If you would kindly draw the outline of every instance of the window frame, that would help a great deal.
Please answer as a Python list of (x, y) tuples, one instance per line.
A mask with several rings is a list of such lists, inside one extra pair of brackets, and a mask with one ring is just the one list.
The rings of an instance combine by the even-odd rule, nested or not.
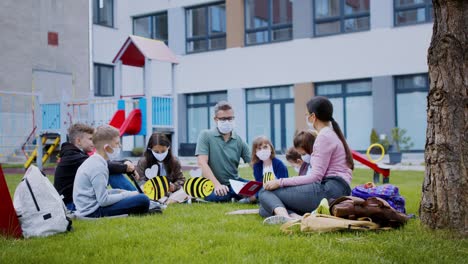
[[(194, 54), (199, 53), (227, 49), (227, 42), (224, 48), (209, 49), (209, 41), (215, 39), (225, 38), (226, 42), (227, 29), (222, 33), (210, 34), (209, 11), (209, 6), (216, 6), (224, 3), (226, 9), (226, 1), (218, 1), (215, 2), (198, 5), (187, 7), (184, 9), (185, 15), (185, 48), (186, 54)], [(204, 8), (205, 19), (206, 25), (206, 35), (202, 36), (188, 37), (187, 16), (187, 11), (194, 9), (198, 9), (199, 8)], [(204, 50), (192, 51), (188, 50), (188, 42), (198, 41), (199, 40), (206, 40), (206, 46)], [(225, 13), (225, 20), (227, 24), (226, 12)]]
[[(94, 63), (93, 66), (93, 70), (96, 66), (98, 67), (97, 71), (93, 71), (94, 78), (98, 78), (97, 83), (98, 83), (98, 87), (94, 87), (94, 97), (114, 97), (115, 95), (115, 66), (113, 65), (101, 63)], [(112, 70), (112, 78), (111, 76), (112, 84), (112, 94), (110, 95), (102, 95), (102, 90), (100, 86), (102, 76), (101, 73), (100, 68), (102, 67), (111, 68)]]
[[(346, 102), (346, 98), (350, 97), (367, 96), (372, 96), (372, 78), (363, 78), (359, 79), (345, 80), (326, 82), (319, 82), (314, 85), (314, 94), (317, 96), (323, 96), (329, 98), (343, 98), (343, 124), (342, 131), (346, 139), (347, 136), (347, 122), (346, 115), (347, 111)], [(320, 85), (328, 85), (331, 84), (341, 84), (341, 93), (323, 95), (318, 93), (318, 89)], [(349, 93), (347, 87), (350, 84), (359, 82), (369, 82), (371, 85), (371, 91), (363, 92), (353, 92)]]
[[(110, 0), (112, 4), (112, 8), (111, 13), (112, 14), (111, 21), (111, 25), (105, 24), (100, 21), (100, 12), (98, 11), (96, 12), (97, 16), (95, 20), (94, 13), (93, 11), (93, 24), (96, 25), (112, 28), (114, 28), (114, 21), (115, 13), (114, 15), (115, 7), (114, 9), (115, 4), (114, 0)], [(99, 10), (99, 1), (101, 0), (93, 0), (93, 8), (96, 8), (94, 9)]]
[[(289, 23), (273, 24), (273, 0), (268, 0), (267, 4), (268, 6), (268, 25), (263, 27), (251, 29), (247, 29), (247, 15), (246, 17), (247, 9), (247, 2), (248, 0), (244, 0), (244, 46), (251, 46), (267, 44), (288, 41), (294, 39), (292, 32), (291, 35), (291, 39), (272, 40), (272, 32), (275, 30), (291, 28), (291, 31), (293, 31), (293, 17), (291, 17), (291, 22)], [(261, 32), (265, 32), (266, 30), (268, 38), (266, 42), (258, 43), (253, 43), (249, 44), (247, 41), (247, 35), (253, 33)], [(292, 8), (293, 3), (289, 2)]]
[[(138, 36), (140, 36), (135, 34), (135, 20), (138, 19), (150, 17), (150, 24), (151, 26), (150, 31), (151, 39), (159, 40), (164, 41), (165, 44), (168, 45), (169, 37), (169, 32), (168, 27), (169, 29), (168, 12), (166, 11), (158, 11), (158, 12), (141, 15), (133, 16), (132, 19), (132, 34)], [(155, 23), (156, 16), (157, 17), (162, 15), (166, 15), (167, 25), (167, 30), (168, 36), (167, 34), (167, 39), (162, 39), (156, 38), (156, 31), (154, 27), (153, 26)]]
[[(401, 75), (397, 75), (393, 76), (394, 94), (394, 108), (395, 110), (394, 114), (395, 118), (395, 127), (398, 127), (398, 102), (397, 95), (400, 94), (410, 93), (417, 92), (424, 92), (428, 94), (429, 92), (429, 87), (430, 83), (429, 78), (429, 73), (423, 73), (425, 72), (421, 73), (418, 73)], [(421, 76), (425, 77), (425, 88), (406, 88), (408, 89), (402, 88), (398, 88), (397, 82), (398, 83), (398, 78), (416, 77)], [(424, 149), (420, 150), (416, 149), (410, 149), (412, 150), (405, 151), (403, 152), (412, 153), (419, 153), (424, 151)]]
[[(198, 143), (196, 142), (189, 142), (189, 109), (194, 108), (206, 108), (207, 110), (208, 129), (211, 129), (211, 122), (210, 118), (212, 118), (210, 111), (210, 107), (216, 106), (217, 102), (210, 102), (210, 96), (215, 95), (225, 94), (226, 96), (226, 101), (227, 99), (227, 91), (225, 90), (220, 90), (220, 91), (192, 93), (185, 94), (186, 104), (186, 143)], [(205, 103), (189, 103), (189, 96), (196, 96), (199, 95), (205, 95), (207, 100)]]
[[(274, 118), (273, 114), (274, 110), (273, 108), (275, 104), (281, 104), (294, 103), (294, 99), (295, 100), (294, 96), (291, 98), (287, 98), (273, 99), (273, 89), (279, 88), (283, 88), (288, 87), (294, 91), (294, 85), (291, 84), (271, 86), (261, 87), (254, 87), (245, 89), (245, 103), (246, 137), (246, 142), (253, 142), (254, 138), (250, 139), (249, 136), (249, 121), (248, 104), (269, 104), (270, 110), (270, 115), (269, 117), (270, 121), (270, 125), (274, 125)], [(256, 89), (269, 89), (269, 99), (259, 100), (248, 100), (248, 91), (254, 90)], [(275, 138), (275, 129), (271, 129), (270, 135), (266, 135), (272, 142)], [(278, 146), (275, 146), (275, 151), (279, 150), (283, 151), (283, 149), (279, 149)]]
[[(406, 6), (402, 7), (398, 7), (396, 1), (399, 1), (397, 0), (393, 0), (393, 21), (394, 27), (398, 27), (405, 26), (422, 24), (427, 23), (432, 23), (433, 21), (431, 14), (429, 10), (433, 5), (431, 0), (423, 0), (426, 2), (418, 4), (413, 4)], [(425, 20), (420, 22), (412, 22), (400, 24), (397, 24), (397, 13), (403, 11), (416, 10), (421, 8), (425, 8)]]
[[(358, 32), (371, 31), (371, 22), (370, 3), (369, 6), (369, 11), (346, 15), (344, 7), (345, 0), (340, 0), (340, 13), (338, 16), (323, 18), (316, 18), (316, 0), (313, 0), (313, 15), (312, 13), (313, 19), (313, 33), (314, 37), (323, 37), (336, 35), (354, 33)], [(348, 19), (354, 19), (361, 18), (364, 17), (369, 17), (369, 28), (352, 31), (344, 31), (344, 21)], [(318, 34), (316, 28), (317, 24), (334, 22), (339, 20), (340, 24), (340, 32), (335, 33)]]

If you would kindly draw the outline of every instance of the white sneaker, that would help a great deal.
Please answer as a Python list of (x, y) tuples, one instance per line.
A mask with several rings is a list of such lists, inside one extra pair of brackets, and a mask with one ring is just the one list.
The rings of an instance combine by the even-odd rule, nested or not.
[(167, 205), (162, 204), (156, 201), (150, 200), (149, 210), (158, 209), (158, 208), (162, 210), (161, 211), (166, 209), (167, 207)]
[(276, 215), (266, 218), (263, 222), (263, 224), (275, 225), (279, 224), (283, 224), (289, 221), (294, 220), (292, 218), (280, 215)]

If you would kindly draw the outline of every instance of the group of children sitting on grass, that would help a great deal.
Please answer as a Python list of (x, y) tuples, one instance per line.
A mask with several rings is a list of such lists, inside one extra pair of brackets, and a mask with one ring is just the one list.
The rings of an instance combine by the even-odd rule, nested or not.
[[(94, 128), (84, 124), (73, 124), (69, 130), (69, 142), (62, 145), (59, 163), (55, 172), (54, 186), (63, 197), (67, 208), (74, 212), (76, 216), (93, 218), (129, 214), (142, 214), (161, 211), (167, 203), (182, 200), (171, 199), (171, 195), (184, 193), (183, 187), (185, 179), (181, 171), (181, 164), (171, 151), (171, 143), (165, 135), (157, 133), (152, 134), (148, 142), (146, 150), (136, 166), (128, 160), (119, 160), (121, 148), (119, 132), (115, 127), (105, 125)], [(275, 149), (270, 140), (262, 136), (254, 139), (252, 149), (252, 161), (253, 175), (256, 181), (264, 182), (263, 188), (257, 195), (240, 200), (248, 202), (260, 202), (260, 215), (266, 218), (265, 222), (272, 224), (283, 223), (313, 210), (322, 198), (339, 197), (350, 193), (351, 170), (353, 165), (349, 149), (338, 126), (332, 117), (332, 107), (328, 99), (321, 97), (309, 101), (308, 106), (307, 122), (311, 130), (301, 131), (294, 137), (294, 146), (286, 151), (286, 158), (298, 173), (299, 177), (289, 177), (287, 167), (275, 155)], [(148, 180), (146, 171), (152, 168), (157, 165), (157, 176), (166, 176), (169, 183), (169, 190), (164, 200), (152, 201), (144, 194), (139, 192), (124, 174), (134, 178), (140, 186)], [(93, 156), (87, 154), (95, 149)]]

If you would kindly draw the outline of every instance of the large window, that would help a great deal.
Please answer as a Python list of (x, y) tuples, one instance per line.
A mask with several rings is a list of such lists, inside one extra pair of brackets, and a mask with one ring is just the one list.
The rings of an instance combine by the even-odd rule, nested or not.
[(114, 67), (112, 66), (101, 64), (94, 64), (94, 95), (97, 96), (113, 96), (114, 94)]
[(394, 22), (395, 26), (399, 26), (412, 24), (429, 22), (433, 21), (433, 9), (432, 0), (394, 0)]
[(96, 24), (111, 27), (113, 27), (113, 15), (114, 9), (113, 4), (113, 0), (94, 0), (93, 3), (93, 23)]
[(187, 53), (199, 52), (204, 51), (222, 49), (226, 49), (226, 17), (225, 2), (217, 2), (219, 3), (188, 8), (186, 10), (186, 49)]
[(314, 0), (314, 31), (316, 36), (319, 36), (370, 30), (370, 7), (369, 0)]
[(316, 85), (315, 95), (328, 97), (332, 103), (334, 108), (333, 117), (340, 126), (351, 148), (355, 150), (366, 150), (370, 143), (369, 136), (373, 127), (373, 112), (372, 89), (372, 83), (370, 79), (357, 80), (341, 82), (321, 83)]
[(187, 143), (196, 143), (199, 134), (202, 130), (211, 128), (216, 126), (213, 119), (214, 117), (214, 107), (216, 103), (223, 100), (226, 101), (227, 99), (227, 92), (215, 92), (213, 93), (206, 93), (190, 94), (186, 96), (187, 106)]
[(168, 45), (168, 22), (167, 11), (162, 13), (154, 14), (145, 16), (135, 17), (133, 19), (133, 34), (140, 36), (164, 41)]
[(292, 39), (292, 4), (290, 0), (245, 0), (245, 39), (246, 45), (265, 43), (277, 41), (289, 40)]
[(411, 136), (411, 141), (415, 144), (411, 150), (423, 150), (425, 146), (425, 141), (426, 137), (425, 134), (427, 123), (427, 116), (426, 112), (427, 98), (429, 87), (427, 74), (419, 74), (415, 75), (395, 76), (395, 89), (396, 97), (395, 101), (396, 105), (396, 126), (402, 129), (407, 129), (407, 136)]
[(294, 95), (292, 86), (283, 86), (279, 87), (275, 87), (248, 89), (246, 92), (247, 116), (247, 140), (250, 144), (257, 136), (265, 135), (269, 138), (278, 152), (283, 153), (286, 149), (292, 145), (295, 130), (294, 107)]

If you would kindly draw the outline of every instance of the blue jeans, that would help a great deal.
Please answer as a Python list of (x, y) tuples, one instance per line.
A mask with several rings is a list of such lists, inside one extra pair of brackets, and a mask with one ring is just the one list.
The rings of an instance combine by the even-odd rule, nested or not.
[(108, 184), (114, 189), (119, 189), (131, 191), (137, 191), (136, 187), (135, 187), (125, 175), (121, 174), (114, 174), (109, 176), (109, 182)]
[(334, 199), (351, 194), (351, 190), (349, 185), (343, 178), (339, 177), (330, 176), (325, 178), (320, 182), (316, 182), (308, 184), (280, 188), (272, 191), (262, 190), (259, 193), (259, 198), (260, 208), (259, 214), (263, 217), (268, 217), (274, 215), (274, 210), (279, 207), (287, 209), (289, 213), (294, 212), (301, 215), (312, 212), (319, 204), (323, 198), (330, 199)]
[[(229, 191), (227, 195), (221, 196), (217, 196), (214, 191), (209, 195), (204, 198), (206, 201), (215, 202), (231, 202), (232, 198), (239, 200), (243, 198), (243, 197), (236, 194), (230, 185), (228, 185), (229, 189)], [(244, 182), (248, 182), (250, 180), (248, 180), (241, 178), (237, 178), (236, 180)]]
[(86, 216), (87, 217), (97, 218), (102, 217), (119, 215), (128, 214), (144, 214), (148, 212), (150, 202), (148, 197), (143, 194), (139, 194), (134, 196), (128, 197), (116, 203), (109, 206), (104, 207), (100, 207), (94, 212)]
[(75, 210), (76, 212), (76, 208), (74, 203), (72, 202), (65, 204), (67, 209), (70, 211), (74, 212)]

